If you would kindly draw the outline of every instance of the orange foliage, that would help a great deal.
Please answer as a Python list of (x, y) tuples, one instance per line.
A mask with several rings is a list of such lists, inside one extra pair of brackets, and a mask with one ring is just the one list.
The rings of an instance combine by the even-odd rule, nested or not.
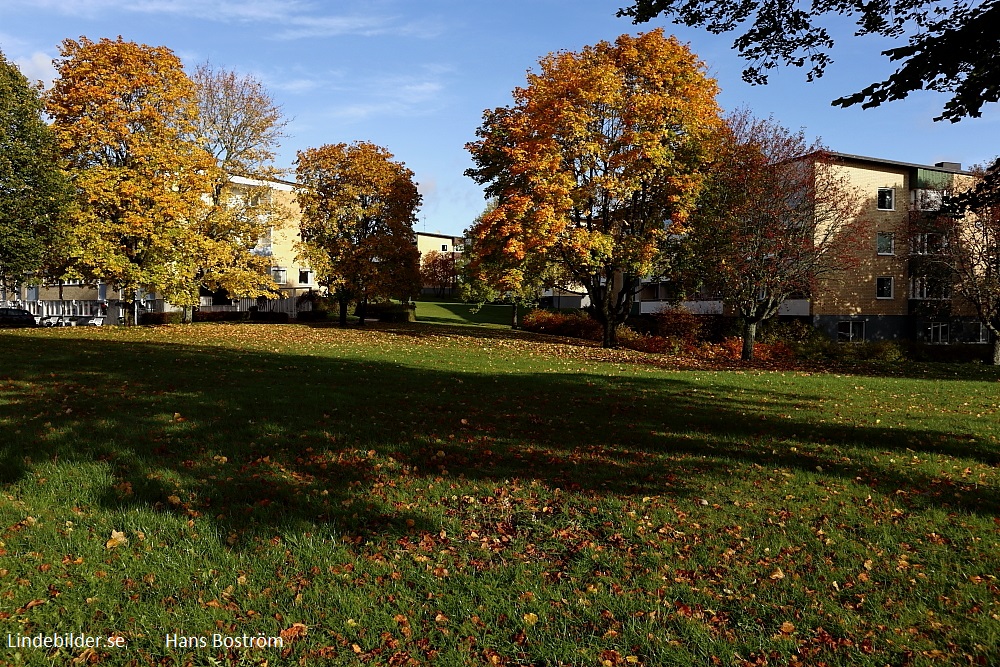
[(78, 194), (79, 212), (74, 227), (77, 268), (85, 275), (115, 284), (127, 295), (139, 288), (159, 292), (176, 304), (192, 303), (197, 297), (195, 274), (203, 239), (193, 225), (205, 211), (204, 195), (210, 191), (211, 175), (216, 167), (211, 155), (192, 141), (195, 117), (194, 88), (177, 57), (169, 49), (106, 39), (95, 42), (83, 38), (64, 41), (56, 65), (60, 76), (46, 97), (47, 110)]
[(299, 152), (296, 169), (298, 182), (302, 187), (297, 196), (302, 212), (300, 254), (309, 261), (320, 283), (328, 286), (342, 296), (365, 302), (369, 299), (394, 297), (409, 298), (419, 291), (419, 256), (414, 241), (413, 225), (421, 197), (413, 180), (413, 173), (384, 148), (367, 142), (329, 145)]
[(528, 86), (514, 90), (514, 106), (487, 111), (475, 142), (467, 144), (477, 167), (468, 171), (499, 204), (480, 218), (470, 232), (474, 251), (470, 269), (477, 278), (512, 290), (553, 264), (590, 294), (596, 318), (605, 326), (604, 345), (614, 345), (614, 328), (627, 317), (639, 278), (652, 271), (670, 230), (682, 224), (692, 210), (704, 177), (703, 167), (712, 154), (714, 138), (720, 126), (714, 81), (705, 76), (703, 66), (683, 44), (657, 30), (635, 37), (623, 35), (612, 44), (605, 41), (577, 52), (557, 52), (540, 59), (540, 73), (528, 75)]

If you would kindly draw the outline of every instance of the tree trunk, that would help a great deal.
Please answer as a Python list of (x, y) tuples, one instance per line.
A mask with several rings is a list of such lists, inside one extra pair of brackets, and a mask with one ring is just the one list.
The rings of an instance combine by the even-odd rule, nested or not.
[(994, 338), (992, 354), (992, 364), (996, 366), (1000, 366), (1000, 336), (994, 335)]
[(603, 332), (602, 347), (611, 349), (618, 347), (617, 336), (617, 327), (612, 318), (607, 318), (603, 324), (604, 330)]
[(519, 329), (519, 322), (518, 305), (516, 299), (510, 304), (512, 305), (511, 318), (511, 329)]
[(749, 320), (744, 320), (743, 337), (741, 359), (747, 361), (752, 361), (754, 358), (754, 348), (758, 322)]
[(349, 301), (345, 295), (338, 295), (339, 313), (339, 325), (342, 327), (346, 327), (348, 322), (348, 311)]
[(365, 326), (367, 299), (363, 298), (358, 301), (358, 305), (359, 327), (363, 327)]

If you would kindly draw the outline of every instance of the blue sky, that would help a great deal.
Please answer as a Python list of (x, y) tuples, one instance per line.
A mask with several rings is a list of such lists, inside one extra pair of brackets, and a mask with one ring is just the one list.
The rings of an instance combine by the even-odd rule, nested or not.
[(614, 14), (627, 0), (338, 0), (0, 0), (0, 49), (32, 79), (48, 81), (55, 74), (50, 64), (62, 39), (116, 37), (172, 48), (190, 70), (204, 61), (262, 79), (290, 119), (278, 166), (291, 167), (298, 149), (364, 139), (384, 146), (415, 171), (424, 199), (417, 230), (459, 234), (485, 206), (480, 188), (462, 174), (471, 164), (463, 145), (473, 139), (484, 109), (509, 104), (511, 91), (543, 55), (662, 26), (689, 44), (721, 86), (720, 104), (726, 111), (745, 105), (760, 116), (772, 115), (791, 129), (804, 128), (810, 138), (819, 137), (832, 150), (925, 164), (948, 160), (968, 165), (990, 161), (999, 151), (1000, 115), (992, 104), (980, 119), (968, 119), (957, 124), (932, 122), (944, 103), (941, 95), (923, 92), (874, 110), (833, 108), (829, 101), (885, 77), (893, 69), (878, 52), (895, 44), (882, 38), (852, 38), (849, 24), (842, 24), (832, 66), (821, 80), (808, 84), (801, 69), (776, 70), (768, 87), (750, 87), (739, 78), (745, 63), (730, 47), (734, 36), (714, 36), (660, 20), (636, 26)]

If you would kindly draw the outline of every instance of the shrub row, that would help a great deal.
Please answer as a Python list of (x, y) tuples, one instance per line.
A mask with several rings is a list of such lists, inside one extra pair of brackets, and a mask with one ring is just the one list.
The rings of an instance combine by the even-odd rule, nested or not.
[(528, 331), (552, 335), (601, 341), (603, 337), (603, 329), (601, 325), (582, 311), (567, 313), (536, 309), (529, 312), (521, 320), (521, 327)]
[(250, 313), (246, 311), (195, 311), (193, 319), (194, 322), (244, 322), (250, 320)]
[[(416, 321), (415, 313), (416, 303), (395, 303), (387, 302), (385, 303), (370, 303), (366, 305), (365, 312), (366, 319), (377, 320), (383, 322), (412, 322)], [(360, 313), (360, 308), (356, 306), (354, 315), (358, 316)]]
[[(243, 311), (193, 311), (193, 322), (246, 322), (289, 323), (289, 313), (281, 312), (259, 311), (250, 312)], [(182, 314), (179, 310), (175, 312), (157, 312), (141, 313), (139, 324), (146, 325), (180, 324), (182, 320)]]

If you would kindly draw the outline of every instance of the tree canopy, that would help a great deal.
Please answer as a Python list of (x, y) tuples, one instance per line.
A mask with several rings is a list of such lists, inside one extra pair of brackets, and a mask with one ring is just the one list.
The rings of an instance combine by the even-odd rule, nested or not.
[(67, 228), (67, 214), (71, 198), (69, 187), (61, 168), (55, 137), (42, 118), (43, 106), (38, 94), (19, 70), (0, 53), (0, 282), (5, 286), (22, 282), (26, 273), (42, 270), (65, 239)]
[(105, 280), (121, 289), (123, 301), (131, 301), (136, 290), (155, 291), (179, 306), (198, 302), (196, 274), (203, 239), (194, 225), (203, 215), (216, 161), (193, 140), (197, 113), (193, 85), (184, 72), (180, 60), (169, 49), (104, 38), (96, 42), (85, 39), (64, 41), (56, 63), (59, 77), (46, 97), (47, 109), (77, 193), (79, 211), (73, 224), (77, 267), (88, 278)]
[(370, 300), (393, 297), (409, 299), (420, 291), (419, 253), (416, 248), (413, 227), (421, 200), (412, 172), (386, 149), (367, 141), (310, 148), (297, 154), (296, 171), (299, 188), (297, 199), (302, 212), (300, 227), (301, 238), (300, 257), (308, 260), (320, 284), (326, 286), (339, 299), (341, 324), (346, 323), (348, 303), (358, 301), (363, 323), (365, 306)]
[(942, 234), (948, 241), (942, 245), (940, 254), (932, 256), (934, 263), (941, 265), (957, 294), (970, 304), (980, 322), (993, 336), (992, 364), (1000, 365), (1000, 202), (1000, 193), (996, 192), (998, 180), (985, 178), (985, 168), (975, 167), (972, 172), (978, 177), (975, 186), (966, 188), (954, 197), (946, 200), (940, 216), (932, 223), (935, 231)]
[(731, 307), (743, 322), (743, 359), (753, 359), (757, 324), (776, 315), (784, 302), (790, 298), (808, 296), (817, 278), (851, 266), (859, 234), (861, 199), (838, 172), (836, 162), (819, 144), (808, 145), (802, 132), (791, 132), (772, 119), (757, 119), (748, 110), (740, 110), (727, 117), (727, 129), (716, 160), (690, 224), (687, 239), (701, 284)]
[(715, 82), (705, 75), (703, 66), (685, 46), (657, 30), (635, 37), (627, 35), (573, 52), (556, 52), (539, 60), (540, 72), (528, 74), (528, 86), (513, 90), (514, 105), (486, 111), (476, 141), (467, 145), (477, 166), (465, 173), (486, 187), (487, 196), (496, 198), (498, 206), (481, 216), (469, 233), (471, 240), (469, 274), (504, 291), (515, 291), (557, 266), (557, 271), (588, 291), (594, 316), (605, 327), (604, 346), (616, 345), (615, 328), (628, 316), (641, 277), (653, 271), (671, 228), (682, 225), (694, 207), (720, 123)]
[(250, 75), (244, 75), (205, 63), (197, 67), (192, 76), (197, 91), (198, 111), (195, 132), (226, 174), (263, 178), (275, 176), (274, 158), (287, 121), (262, 82)]
[[(205, 241), (199, 274), (203, 282), (212, 289), (223, 288), (233, 296), (254, 297), (269, 294), (275, 287), (269, 275), (270, 261), (251, 252), (270, 227), (283, 226), (287, 221), (287, 210), (272, 195), (268, 180), (280, 175), (273, 162), (286, 122), (280, 109), (261, 82), (254, 77), (202, 63), (192, 75), (197, 96), (196, 137), (216, 160), (217, 168), (212, 171), (211, 204), (200, 221), (199, 230)], [(249, 177), (256, 185), (234, 185), (233, 176)]]
[(855, 36), (872, 35), (907, 39), (907, 43), (882, 52), (900, 67), (884, 81), (872, 83), (856, 93), (833, 101), (843, 107), (859, 104), (866, 108), (907, 97), (912, 92), (924, 89), (952, 93), (938, 118), (955, 122), (964, 117), (980, 117), (983, 104), (1000, 100), (1000, 40), (996, 26), (1000, 24), (1000, 2), (996, 0), (922, 0), (857, 2), (853, 0), (825, 0), (808, 3), (795, 0), (638, 0), (618, 13), (629, 17), (638, 24), (662, 15), (684, 25), (703, 28), (717, 34), (745, 29), (732, 44), (749, 63), (742, 76), (749, 83), (767, 83), (768, 71), (780, 65), (808, 66), (807, 79), (820, 77), (832, 61), (829, 53), (835, 45), (830, 26), (843, 15), (851, 18), (857, 26)]

